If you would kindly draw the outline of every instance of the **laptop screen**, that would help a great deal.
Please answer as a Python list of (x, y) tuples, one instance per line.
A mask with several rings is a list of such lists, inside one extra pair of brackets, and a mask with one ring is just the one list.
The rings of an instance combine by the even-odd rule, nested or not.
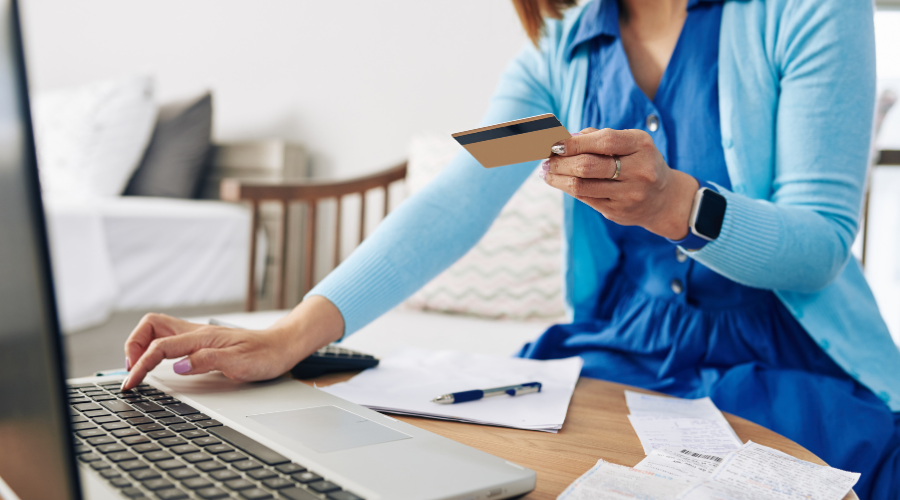
[(9, 496), (9, 488), (20, 500), (68, 499), (79, 497), (68, 423), (69, 411), (65, 397), (61, 348), (54, 301), (28, 103), (17, 8), (14, 0), (0, 0), (0, 480), (0, 497)]

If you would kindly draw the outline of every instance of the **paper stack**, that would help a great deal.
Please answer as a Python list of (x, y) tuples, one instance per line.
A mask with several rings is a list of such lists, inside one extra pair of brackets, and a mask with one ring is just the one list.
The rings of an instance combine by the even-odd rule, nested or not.
[(656, 449), (633, 469), (601, 460), (565, 490), (556, 500), (633, 500), (637, 498), (647, 500), (842, 500), (857, 481), (860, 475), (800, 460), (784, 453), (749, 441), (736, 451), (719, 456), (687, 449)]
[(742, 443), (721, 412), (709, 398), (691, 400), (643, 394), (625, 390), (626, 401), (630, 413), (628, 417), (640, 440), (646, 454), (650, 454), (652, 450), (664, 448), (688, 448), (709, 453), (723, 453), (739, 449)]
[[(435, 351), (409, 348), (382, 359), (378, 367), (364, 371), (348, 381), (321, 388), (326, 392), (378, 411), (392, 413), (556, 433), (562, 427), (572, 395), (584, 361), (577, 357), (555, 360), (535, 360), (448, 351)], [(500, 396), (464, 403), (444, 405), (431, 402), (434, 398), (449, 393), (519, 384), (534, 381), (542, 383), (542, 392), (514, 397)]]

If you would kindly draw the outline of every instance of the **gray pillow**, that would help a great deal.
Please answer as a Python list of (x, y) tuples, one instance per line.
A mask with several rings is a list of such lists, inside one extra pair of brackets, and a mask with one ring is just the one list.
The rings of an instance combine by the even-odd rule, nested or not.
[(169, 104), (160, 107), (154, 131), (141, 163), (126, 188), (124, 195), (182, 198), (192, 198), (197, 194), (207, 171), (207, 161), (211, 145), (212, 113), (212, 100), (210, 92), (186, 103)]

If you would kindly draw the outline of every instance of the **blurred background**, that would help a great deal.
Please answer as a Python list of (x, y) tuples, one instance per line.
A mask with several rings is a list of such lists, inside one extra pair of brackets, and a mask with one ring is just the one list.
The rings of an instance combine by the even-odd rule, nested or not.
[[(27, 62), (61, 316), (69, 340), (70, 376), (121, 365), (121, 342), (142, 314), (152, 310), (187, 316), (244, 310), (250, 293), (258, 310), (290, 307), (376, 226), (382, 215), (442, 168), (458, 149), (448, 134), (476, 127), (503, 69), (527, 41), (509, 0), (420, 0), (317, 2), (302, 0), (169, 0), (122, 2), (118, 0), (30, 0), (22, 3)], [(866, 273), (895, 339), (900, 345), (900, 167), (900, 156), (878, 152), (900, 150), (900, 105), (892, 105), (900, 93), (900, 0), (878, 0), (875, 18), (880, 118), (877, 122), (865, 249), (860, 237), (854, 253), (865, 260)], [(219, 182), (224, 178), (281, 184), (344, 180), (377, 173), (406, 162), (406, 178), (390, 187), (318, 202), (311, 230), (308, 205), (289, 204), (290, 221), (283, 222), (284, 204), (261, 203), (258, 226), (253, 226), (252, 204), (219, 201)], [(558, 283), (545, 310), (505, 305), (489, 311), (469, 303), (449, 304), (435, 290), (412, 300), (407, 307), (495, 318), (550, 321), (562, 311)], [(559, 240), (558, 222), (534, 238)], [(303, 258), (312, 251), (317, 257), (309, 269)], [(248, 289), (249, 270), (254, 269), (253, 291)], [(255, 258), (250, 255), (251, 240), (256, 242)]]

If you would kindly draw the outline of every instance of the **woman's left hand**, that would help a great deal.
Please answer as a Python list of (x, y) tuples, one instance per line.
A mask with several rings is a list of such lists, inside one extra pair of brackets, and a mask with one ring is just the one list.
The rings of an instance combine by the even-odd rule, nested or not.
[[(688, 224), (694, 196), (699, 187), (698, 181), (690, 175), (670, 168), (666, 163), (649, 135), (642, 130), (621, 130), (588, 128), (553, 146), (554, 155), (542, 163), (543, 177), (548, 184), (565, 192), (595, 209), (608, 219), (621, 225), (637, 225), (663, 237), (675, 240), (684, 238), (688, 233)], [(611, 180), (616, 171), (615, 156), (619, 156), (621, 168), (617, 179)]]

